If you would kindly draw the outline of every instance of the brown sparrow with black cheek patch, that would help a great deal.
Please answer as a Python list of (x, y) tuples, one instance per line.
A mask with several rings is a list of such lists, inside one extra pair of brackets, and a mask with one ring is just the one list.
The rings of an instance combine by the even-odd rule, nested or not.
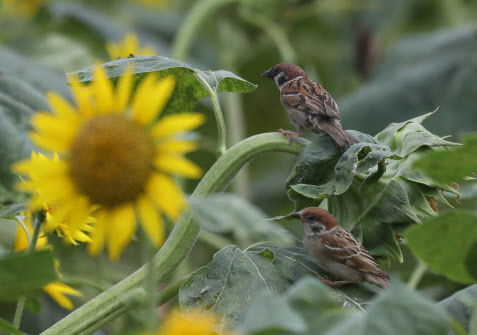
[(341, 281), (331, 281), (325, 277), (317, 276), (325, 283), (334, 287), (339, 287), (345, 284), (355, 283), (362, 281), (374, 284), (383, 288), (389, 288), (387, 281), (391, 279), (388, 274), (379, 268), (375, 260), (364, 247), (359, 244), (353, 236), (339, 225), (336, 219), (327, 211), (321, 208), (315, 207), (310, 207), (298, 212), (290, 214), (294, 218), (300, 219), (304, 227), (304, 234), (303, 243), (309, 254), (320, 267), (331, 274), (341, 279)]
[(278, 131), (286, 135), (290, 141), (292, 136), (302, 136), (304, 130), (308, 130), (318, 133), (324, 132), (331, 136), (339, 146), (348, 147), (353, 143), (358, 143), (359, 141), (342, 129), (340, 122), (339, 111), (337, 104), (329, 93), (318, 83), (310, 79), (306, 73), (299, 67), (290, 63), (282, 63), (275, 66), (263, 73), (262, 76), (273, 79), (280, 91), (281, 101), (287, 111), (290, 118), (297, 128), (297, 133), (286, 130), (279, 129)]

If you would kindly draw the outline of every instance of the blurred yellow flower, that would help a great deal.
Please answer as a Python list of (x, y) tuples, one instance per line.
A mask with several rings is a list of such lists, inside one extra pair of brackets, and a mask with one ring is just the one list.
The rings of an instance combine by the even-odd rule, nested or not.
[[(54, 231), (67, 242), (75, 245), (79, 242), (91, 242), (91, 238), (87, 235), (93, 231), (92, 225), (94, 218), (88, 215), (91, 209), (87, 212), (81, 212), (85, 215), (79, 215), (71, 217), (67, 217), (65, 213), (69, 210), (63, 206), (57, 201), (53, 201), (48, 203), (30, 203), (31, 207), (35, 209), (44, 209), (46, 217), (42, 227), (43, 232), (47, 234)], [(22, 187), (35, 190), (38, 195), (35, 199), (39, 201), (42, 199), (41, 178), (36, 172), (42, 169), (48, 169), (48, 167), (59, 163), (59, 157), (55, 154), (52, 160), (40, 153), (32, 152), (31, 160), (21, 162), (14, 166), (14, 169), (28, 169), (30, 179)], [(82, 206), (87, 203), (87, 199), (82, 198), (77, 205)]]
[(158, 330), (154, 335), (205, 335), (226, 334), (220, 331), (221, 326), (218, 319), (213, 313), (195, 310), (185, 310), (185, 311), (176, 309), (171, 312), (161, 324), (160, 328)]
[(46, 0), (2, 0), (2, 11), (6, 14), (10, 16), (17, 16), (26, 18), (30, 18), (34, 16), (37, 12), (39, 8)]
[(199, 178), (202, 172), (199, 167), (182, 156), (197, 148), (197, 143), (176, 138), (179, 133), (194, 129), (204, 122), (204, 115), (196, 113), (173, 114), (157, 119), (167, 103), (175, 85), (175, 79), (171, 76), (158, 80), (155, 74), (149, 74), (142, 79), (133, 96), (133, 76), (129, 74), (123, 75), (114, 89), (103, 68), (97, 65), (94, 70), (94, 80), (91, 85), (85, 86), (76, 81), (71, 85), (76, 106), (72, 105), (62, 97), (54, 93), (47, 95), (54, 113), (37, 113), (31, 121), (35, 129), (30, 137), (40, 147), (60, 154), (61, 160), (48, 160), (41, 164), (32, 164), (29, 160), (18, 163), (13, 167), (17, 173), (37, 175), (37, 182), (24, 182), (19, 185), (25, 190), (33, 194), (32, 204), (39, 207), (44, 203), (61, 203), (62, 216), (86, 218), (92, 205), (98, 209), (93, 214), (96, 219), (88, 250), (91, 255), (97, 255), (106, 246), (111, 260), (117, 260), (135, 232), (138, 220), (153, 243), (158, 247), (164, 242), (164, 227), (161, 212), (172, 220), (176, 220), (185, 206), (184, 198), (181, 190), (171, 178), (170, 174), (188, 178)]
[[(70, 295), (80, 297), (83, 295), (78, 291), (60, 282), (52, 282), (43, 287), (42, 290), (46, 293), (62, 307), (69, 310), (73, 310), (73, 302), (65, 295)], [(16, 235), (14, 246), (14, 252), (19, 252), (27, 249), (29, 242), (28, 237), (23, 227), (17, 224)], [(29, 212), (23, 212), (19, 215), (23, 216), (22, 221), (30, 236), (32, 235), (33, 229), (31, 219), (32, 214)], [(48, 244), (47, 237), (40, 234), (36, 246), (37, 250), (48, 248)]]
[(142, 56), (155, 55), (156, 52), (153, 46), (147, 45), (141, 49), (138, 38), (135, 34), (130, 33), (125, 36), (123, 40), (117, 43), (109, 42), (106, 45), (106, 49), (112, 61), (118, 58), (127, 58), (131, 54), (138, 56)]

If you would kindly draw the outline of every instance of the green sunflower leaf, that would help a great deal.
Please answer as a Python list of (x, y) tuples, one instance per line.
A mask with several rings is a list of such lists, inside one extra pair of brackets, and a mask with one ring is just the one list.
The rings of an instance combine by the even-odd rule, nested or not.
[[(244, 251), (235, 246), (228, 246), (215, 254), (212, 262), (196, 271), (182, 286), (179, 293), (179, 301), (182, 308), (201, 308), (217, 312), (227, 317), (233, 325), (241, 322), (252, 298), (258, 294), (263, 289), (273, 293), (284, 293), (290, 285), (308, 275), (315, 276), (321, 271), (301, 245), (282, 249), (265, 244), (258, 244)], [(361, 304), (365, 303), (375, 294), (363, 285), (349, 285), (342, 288), (332, 290), (334, 296), (339, 304), (345, 303), (352, 308), (361, 308)]]
[(361, 234), (357, 237), (365, 246), (369, 246), (371, 254), (388, 263), (392, 259), (402, 262), (402, 253), (393, 233), (404, 234), (409, 226), (435, 216), (439, 205), (451, 206), (440, 194), (441, 190), (459, 194), (450, 186), (433, 179), (426, 174), (413, 168), (413, 164), (425, 153), (444, 146), (455, 146), (459, 144), (446, 141), (426, 130), (421, 123), (433, 113), (429, 113), (404, 122), (392, 124), (374, 137), (354, 131), (349, 132), (362, 142), (350, 146), (345, 150), (341, 148), (327, 135), (312, 135), (311, 142), (301, 153), (287, 181), (288, 197), (294, 202), (296, 211), (311, 206), (319, 206), (327, 198), (327, 208), (337, 219), (340, 225), (352, 232)]
[(450, 279), (464, 284), (477, 283), (477, 276), (475, 276), (475, 271), (471, 268), (475, 267), (475, 257), (472, 263), (468, 261), (468, 254), (475, 256), (475, 249), (477, 245), (477, 216), (471, 213), (456, 211), (451, 213), (447, 213), (433, 218), (419, 225), (410, 228), (407, 232), (407, 238), (408, 244), (415, 255), (425, 263), (434, 271), (440, 274), (444, 275)]
[(273, 242), (283, 246), (292, 244), (293, 240), (292, 236), (278, 224), (267, 219), (267, 215), (258, 208), (249, 203), (245, 199), (233, 194), (223, 194), (219, 195), (212, 195), (202, 198), (190, 200), (190, 208), (193, 214), (195, 220), (203, 226), (207, 230), (214, 233), (228, 233), (233, 232), (236, 237), (240, 240), (246, 240), (252, 242)]
[[(223, 91), (231, 92), (248, 93), (254, 90), (257, 86), (230, 72), (222, 70), (214, 71), (204, 71), (196, 69), (185, 63), (159, 56), (133, 56), (133, 57), (119, 59), (103, 64), (110, 78), (116, 78), (120, 77), (128, 66), (132, 67), (138, 81), (145, 75), (149, 73), (155, 73), (160, 77), (164, 77), (170, 75), (174, 75), (177, 80), (176, 86), (172, 96), (165, 110), (165, 114), (187, 112), (191, 110), (199, 99), (209, 96), (209, 94), (202, 83), (201, 79), (205, 80), (210, 87), (218, 92)], [(78, 76), (81, 82), (89, 82), (93, 80), (93, 72), (94, 66), (68, 74), (71, 81), (71, 74)]]
[(468, 176), (472, 176), (477, 170), (477, 134), (474, 134), (463, 137), (463, 146), (462, 146), (454, 150), (446, 150), (429, 152), (420, 159), (414, 164), (414, 168), (421, 170), (427, 175), (433, 179), (441, 183), (447, 183), (456, 182)]
[(5, 320), (2, 318), (0, 318), (0, 332), (2, 333), (16, 335), (22, 335), (23, 333), (16, 328), (9, 322)]
[[(22, 254), (0, 259), (0, 289), (0, 301), (13, 301), (21, 296), (31, 294), (40, 289), (47, 284), (57, 279), (57, 273), (55, 267), (53, 254), (51, 250), (45, 250), (27, 254)], [(24, 269), (28, 269), (27, 273)]]

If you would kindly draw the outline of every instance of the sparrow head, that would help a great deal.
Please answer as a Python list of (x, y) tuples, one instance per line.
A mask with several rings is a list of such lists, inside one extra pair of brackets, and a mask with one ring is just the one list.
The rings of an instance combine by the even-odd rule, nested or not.
[(310, 207), (302, 210), (303, 211), (293, 213), (289, 216), (300, 220), (304, 226), (306, 236), (307, 235), (320, 235), (334, 228), (338, 225), (337, 220), (327, 211), (321, 208), (317, 207)]
[(298, 66), (291, 63), (282, 63), (274, 66), (262, 74), (263, 77), (274, 79), (278, 87), (279, 87), (288, 81), (295, 79), (299, 77), (308, 77), (306, 73)]

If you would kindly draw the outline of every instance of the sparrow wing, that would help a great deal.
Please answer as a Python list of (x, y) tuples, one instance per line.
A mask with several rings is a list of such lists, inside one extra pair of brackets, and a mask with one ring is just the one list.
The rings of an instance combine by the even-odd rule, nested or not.
[(363, 272), (369, 272), (373, 273), (382, 272), (379, 268), (378, 265), (374, 259), (365, 248), (360, 245), (352, 235), (341, 227), (339, 225), (334, 232), (329, 234), (326, 234), (321, 237), (323, 246), (324, 253), (331, 259)]
[(282, 101), (296, 109), (318, 115), (340, 120), (338, 107), (336, 103), (329, 93), (318, 83), (306, 78), (301, 78), (298, 80), (292, 81), (282, 89), (281, 94)]

